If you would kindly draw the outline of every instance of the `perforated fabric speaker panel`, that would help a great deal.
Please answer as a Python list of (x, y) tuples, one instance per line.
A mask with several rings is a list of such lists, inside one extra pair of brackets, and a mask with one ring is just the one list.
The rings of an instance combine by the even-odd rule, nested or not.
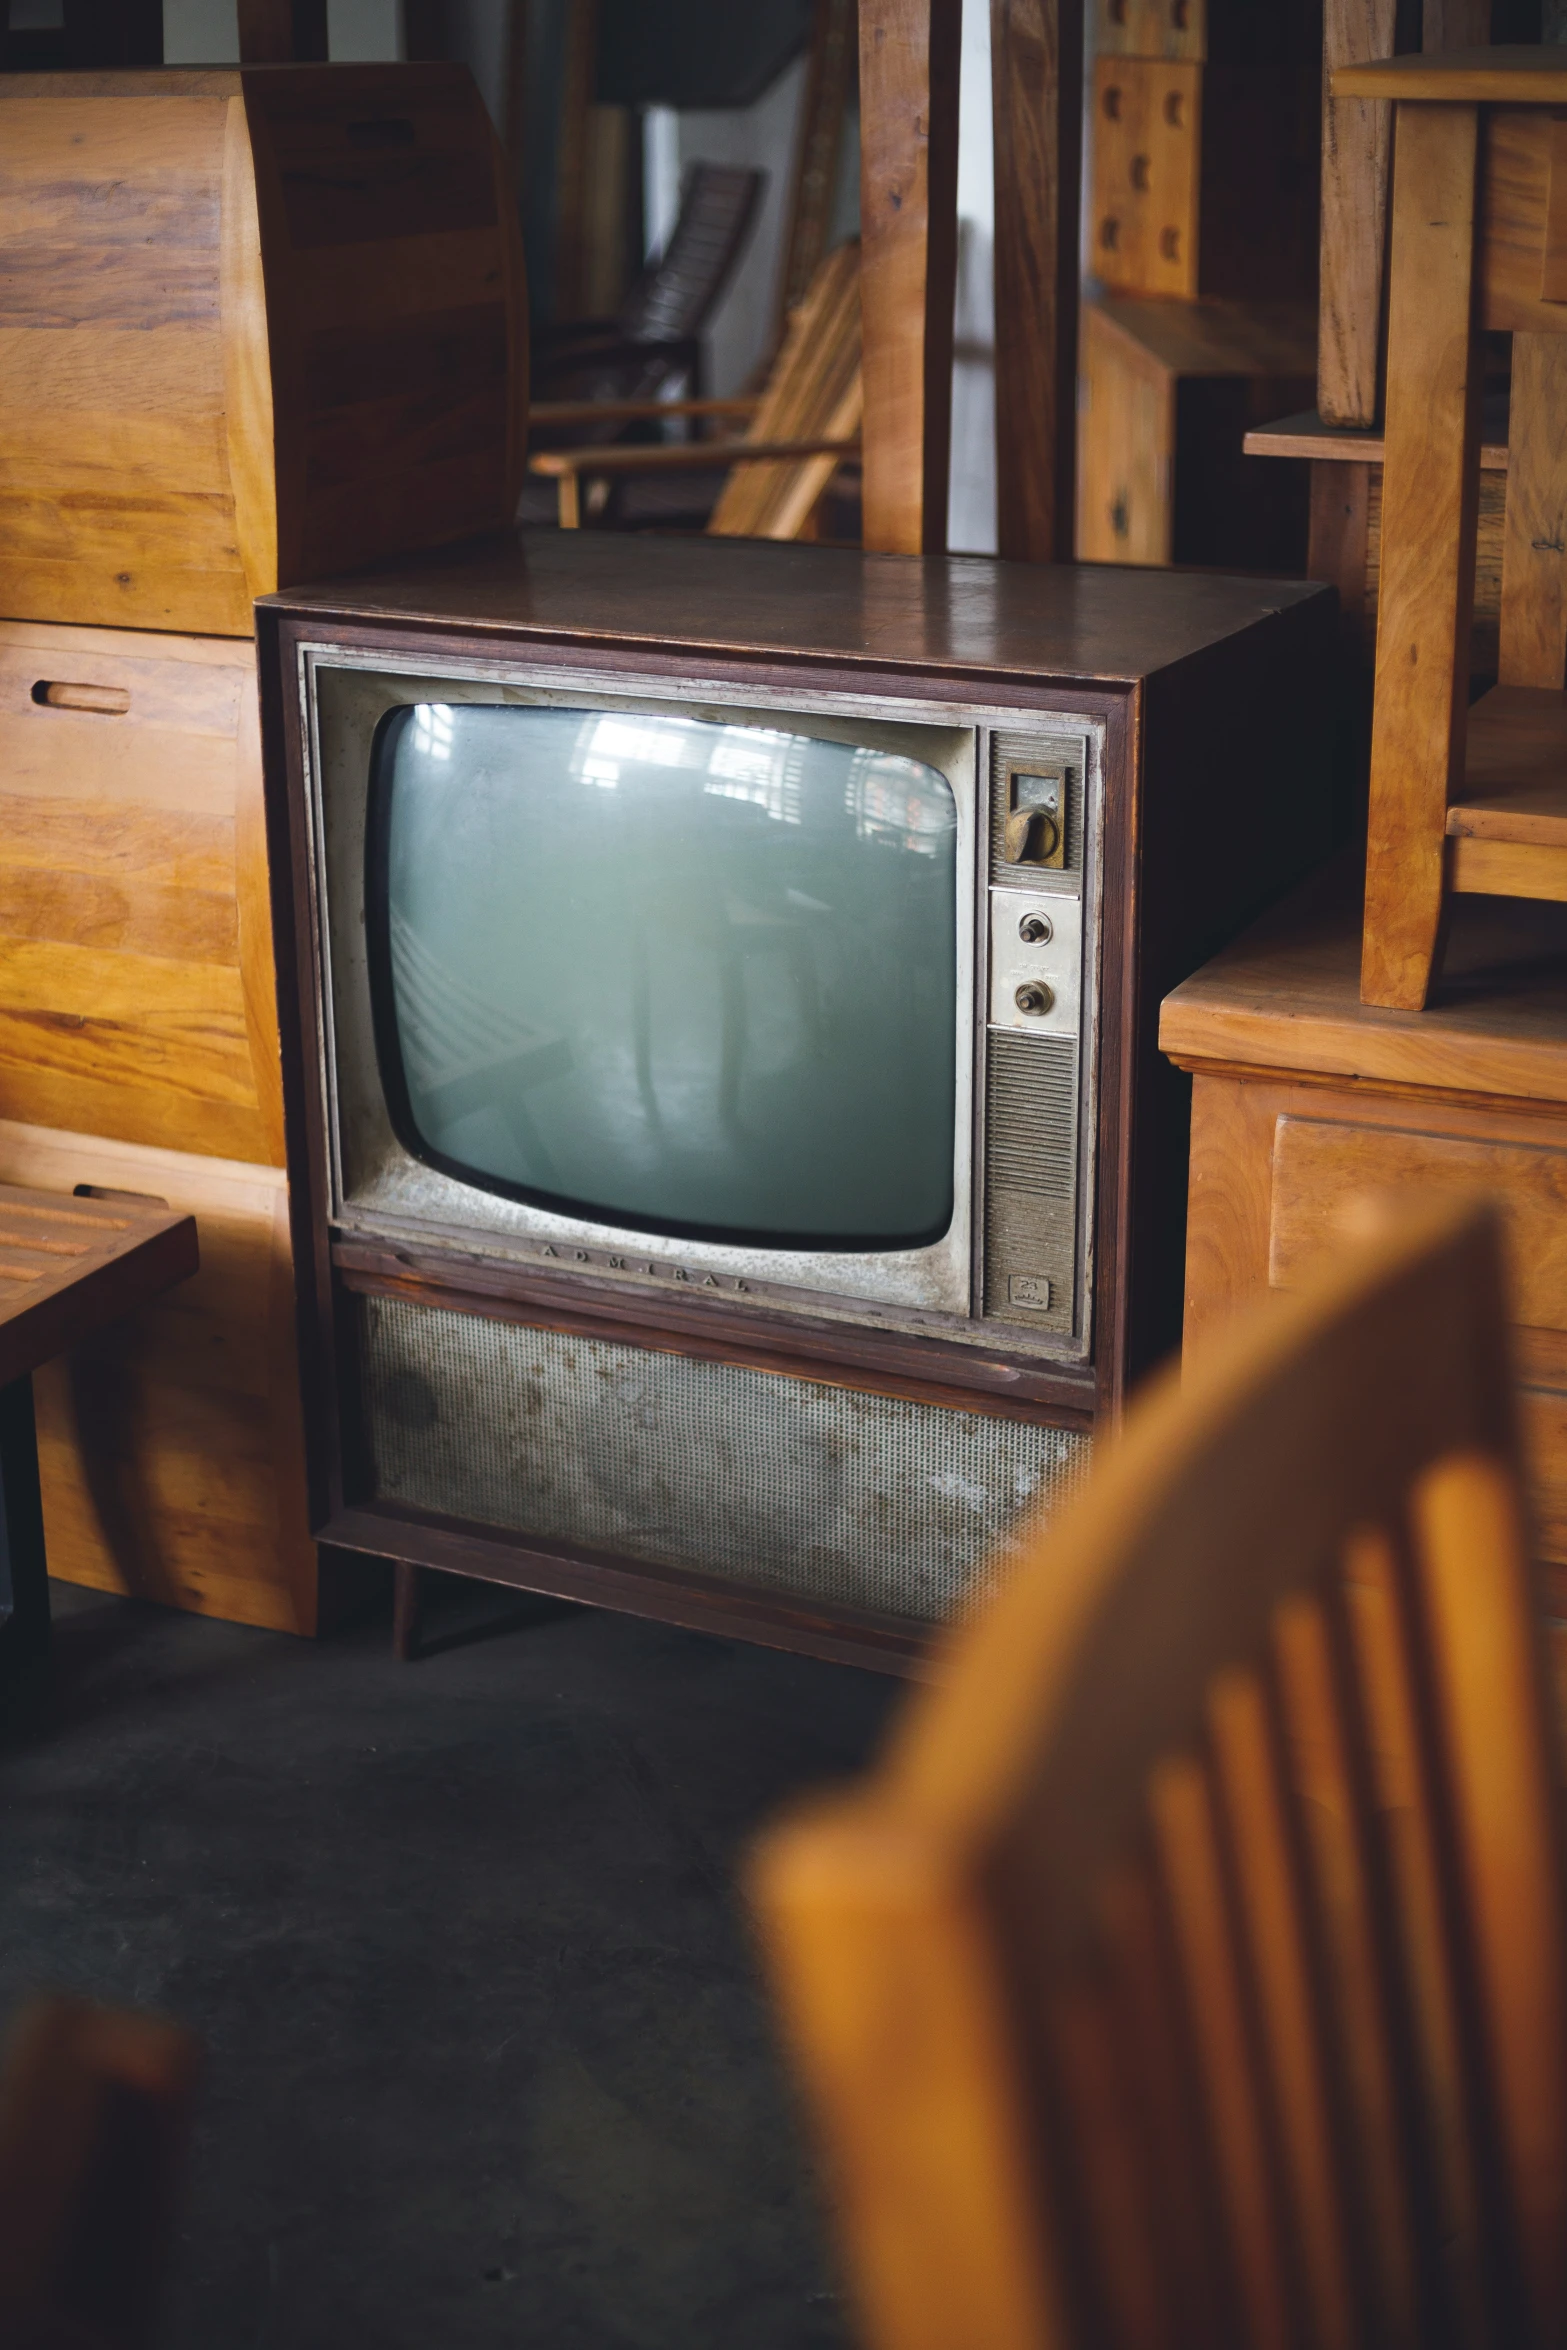
[(362, 1298), (362, 1356), (376, 1499), (838, 1606), (921, 1620), (939, 1619), (1004, 1566), (1022, 1523), (1075, 1487), (1088, 1463), (1089, 1439), (1083, 1435), (379, 1298)]

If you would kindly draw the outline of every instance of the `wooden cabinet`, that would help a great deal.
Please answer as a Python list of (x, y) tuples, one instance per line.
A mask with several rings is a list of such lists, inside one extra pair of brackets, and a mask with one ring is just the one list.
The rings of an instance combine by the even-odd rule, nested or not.
[(317, 66), (0, 76), (0, 968), (0, 1181), (147, 1192), (197, 1216), (203, 1265), (195, 1281), (38, 1377), (39, 1450), (52, 1572), (258, 1625), (313, 1631), (324, 1605), (306, 1508), (253, 633), (257, 593), (502, 526), (513, 515), (526, 434), (526, 333), (519, 232), (504, 163), (471, 77), (457, 65)]
[(0, 257), (5, 265), (0, 376), (0, 612), (9, 617), (249, 636), (256, 594), (494, 528), (515, 513), (526, 437), (526, 354), (520, 237), (503, 161), (472, 79), (462, 66), (371, 65), (0, 76)]
[(1457, 900), (1442, 996), (1423, 1012), (1364, 1006), (1359, 1001), (1360, 908), (1354, 887), (1335, 876), (1317, 881), (1165, 999), (1160, 1045), (1193, 1079), (1184, 1346), (1194, 1353), (1235, 1308), (1271, 1287), (1288, 1287), (1350, 1227), (1365, 1196), (1484, 1191), (1502, 1203), (1508, 1238), (1515, 1352), (1525, 1433), (1533, 1464), (1538, 1542), (1567, 1613), (1567, 907)]

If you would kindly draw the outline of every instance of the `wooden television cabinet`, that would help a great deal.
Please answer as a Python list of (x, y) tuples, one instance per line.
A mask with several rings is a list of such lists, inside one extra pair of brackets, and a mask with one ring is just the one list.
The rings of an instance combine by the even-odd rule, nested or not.
[[(266, 598), (257, 612), (313, 1530), (334, 1544), (898, 1671), (918, 1665), (932, 1625), (1004, 1551), (1019, 1508), (1070, 1488), (1131, 1381), (1179, 1340), (1188, 1089), (1155, 1048), (1159, 999), (1321, 856), (1335, 830), (1325, 785), (1336, 618), (1331, 594), (1303, 583), (885, 556), (747, 543), (528, 533), (402, 568)], [(841, 743), (938, 742), (956, 812), (953, 1221), (924, 1253), (807, 1278), (799, 1262), (567, 1215), (453, 1183), (396, 1133), (371, 1039), (374, 747), (382, 717), (449, 698), (451, 703), (723, 716)], [(633, 886), (583, 926), (611, 992), (638, 910)], [(736, 957), (766, 955), (765, 923), (752, 906)], [(1028, 815), (1039, 789), (1058, 791), (1059, 830)]]

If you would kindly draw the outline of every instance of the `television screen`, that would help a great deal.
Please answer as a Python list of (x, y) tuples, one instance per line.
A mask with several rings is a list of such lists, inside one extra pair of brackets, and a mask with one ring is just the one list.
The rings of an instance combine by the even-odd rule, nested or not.
[(956, 801), (944, 774), (910, 756), (754, 723), (544, 707), (419, 703), (387, 712), (375, 735), (367, 841), (367, 917), (381, 1078), (398, 1138), (428, 1163), (490, 1191), (625, 1228), (775, 1246), (900, 1249), (938, 1240), (952, 1219), (956, 1066)]

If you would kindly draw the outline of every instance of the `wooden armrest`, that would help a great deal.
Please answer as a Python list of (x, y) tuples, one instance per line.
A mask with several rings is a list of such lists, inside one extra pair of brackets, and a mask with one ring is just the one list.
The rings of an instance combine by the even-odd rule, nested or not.
[(790, 439), (759, 441), (739, 440), (540, 451), (529, 458), (529, 470), (537, 475), (558, 480), (583, 475), (599, 477), (726, 468), (734, 463), (780, 461), (822, 454), (859, 455), (860, 443), (857, 437)]
[(632, 420), (753, 414), (761, 403), (754, 396), (725, 399), (711, 398), (683, 400), (629, 399), (538, 401), (530, 405), (530, 423), (553, 426)]
[(540, 452), (529, 459), (529, 470), (536, 475), (557, 480), (559, 526), (564, 529), (580, 528), (580, 484), (582, 477), (601, 478), (726, 468), (734, 464), (791, 460), (820, 455), (858, 457), (861, 442), (856, 438), (752, 440), (566, 450)]

